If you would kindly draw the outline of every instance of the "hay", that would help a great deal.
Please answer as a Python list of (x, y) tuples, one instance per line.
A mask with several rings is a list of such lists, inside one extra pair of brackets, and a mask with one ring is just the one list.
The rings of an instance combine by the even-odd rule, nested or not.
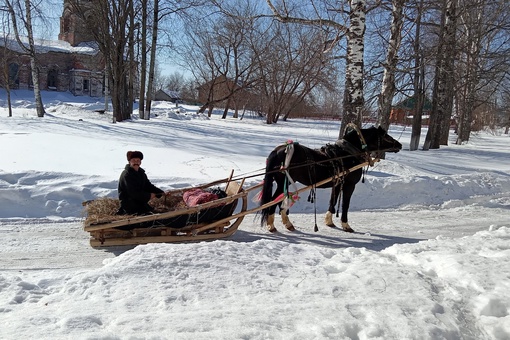
[[(127, 218), (133, 217), (136, 215), (116, 215), (120, 207), (120, 201), (114, 198), (104, 197), (87, 203), (85, 207), (85, 212), (86, 216), (85, 223), (87, 225), (103, 223), (107, 223), (119, 220), (123, 220)], [(176, 191), (172, 191), (166, 192), (164, 196), (160, 198), (156, 198), (149, 201), (149, 205), (153, 207), (155, 213), (161, 213), (186, 208), (186, 206), (183, 200), (183, 193), (180, 189)]]
[(183, 193), (180, 189), (176, 191), (170, 191), (165, 193), (165, 195), (160, 198), (156, 198), (149, 201), (149, 205), (153, 207), (155, 213), (162, 213), (182, 209), (187, 207), (183, 200)]
[(125, 215), (116, 215), (116, 214), (120, 207), (120, 201), (117, 199), (107, 197), (103, 197), (92, 201), (87, 203), (85, 207), (86, 217), (85, 223), (88, 225), (92, 224), (101, 223), (105, 223), (127, 218)]

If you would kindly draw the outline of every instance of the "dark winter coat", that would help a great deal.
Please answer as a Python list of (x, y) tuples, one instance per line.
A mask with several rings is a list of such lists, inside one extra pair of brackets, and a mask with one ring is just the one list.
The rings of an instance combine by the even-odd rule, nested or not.
[(121, 206), (119, 213), (122, 214), (145, 214), (151, 212), (152, 208), (148, 203), (151, 197), (151, 193), (160, 194), (164, 193), (163, 191), (152, 184), (149, 180), (144, 170), (141, 168), (136, 172), (128, 163), (119, 178), (118, 189), (118, 193)]

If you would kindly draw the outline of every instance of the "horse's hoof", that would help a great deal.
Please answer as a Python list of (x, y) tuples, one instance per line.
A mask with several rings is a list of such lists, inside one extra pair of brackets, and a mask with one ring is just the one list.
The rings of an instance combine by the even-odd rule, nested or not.
[(273, 226), (268, 225), (267, 228), (269, 232), (273, 233), (277, 232), (277, 229)]
[(280, 213), (282, 220), (282, 222), (289, 231), (295, 231), (295, 229), (286, 212), (287, 211), (283, 211)]
[(336, 226), (333, 221), (333, 218), (332, 213), (328, 211), (326, 214), (324, 222), (328, 227), (335, 228)]
[(351, 233), (355, 231), (349, 226), (350, 225), (346, 222), (342, 222), (342, 229), (347, 232), (351, 232)]

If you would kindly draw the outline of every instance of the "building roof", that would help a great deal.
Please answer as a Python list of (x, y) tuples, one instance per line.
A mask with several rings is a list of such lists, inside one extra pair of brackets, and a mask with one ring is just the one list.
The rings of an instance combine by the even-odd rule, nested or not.
[[(414, 108), (416, 100), (416, 95), (415, 95), (405, 99), (393, 106), (395, 108), (401, 108), (409, 110), (411, 110)], [(426, 96), (425, 98), (423, 108), (424, 111), (430, 111), (432, 108), (432, 103)]]
[[(68, 42), (61, 40), (34, 39), (36, 53), (40, 54), (50, 52), (54, 52), (91, 55), (95, 55), (100, 52), (96, 42), (87, 42), (81, 43), (77, 46), (71, 46)], [(8, 35), (0, 38), (0, 45), (18, 53), (24, 53), (24, 50), (20, 46), (14, 36)], [(21, 37), (21, 41), (28, 46), (28, 37)]]
[(178, 99), (180, 98), (180, 96), (179, 92), (170, 90), (166, 90), (160, 89), (155, 92), (157, 93), (161, 93), (168, 96), (168, 97)]

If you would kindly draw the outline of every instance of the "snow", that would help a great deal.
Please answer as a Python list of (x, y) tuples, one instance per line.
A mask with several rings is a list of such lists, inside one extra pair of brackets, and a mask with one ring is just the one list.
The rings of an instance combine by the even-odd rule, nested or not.
[[(75, 53), (91, 55), (95, 55), (99, 52), (96, 42), (82, 42), (76, 46), (72, 46), (66, 41), (56, 39), (52, 40), (35, 38), (34, 43), (35, 50), (39, 53), (57, 52), (58, 53)], [(0, 46), (4, 46), (14, 51), (21, 53), (26, 53), (19, 44), (14, 35), (6, 35), (0, 41)], [(26, 47), (29, 45), (28, 37), (21, 36), (20, 39)]]
[[(279, 233), (271, 234), (261, 227), (255, 215), (248, 215), (232, 238), (208, 242), (161, 244), (94, 249), (89, 246), (89, 235), (83, 229), (82, 201), (105, 196), (116, 197), (117, 179), (126, 163), (125, 155), (128, 150), (141, 150), (144, 154), (143, 166), (153, 183), (165, 190), (196, 185), (227, 177), (233, 168), (237, 177), (247, 176), (245, 187), (257, 185), (268, 154), (277, 145), (289, 139), (314, 148), (336, 140), (339, 122), (294, 119), (267, 126), (261, 119), (247, 114), (243, 119), (197, 116), (195, 107), (155, 101), (151, 121), (139, 120), (136, 113), (131, 121), (113, 124), (111, 114), (94, 112), (105, 107), (101, 100), (54, 92), (42, 92), (47, 115), (37, 119), (30, 91), (14, 91), (13, 117), (8, 117), (5, 92), (0, 89), (0, 143), (3, 162), (0, 166), (0, 320), (0, 339), (499, 339), (510, 339), (510, 136), (489, 131), (472, 134), (469, 144), (443, 146), (438, 150), (408, 152), (411, 129), (392, 125), (389, 134), (403, 142), (404, 151), (390, 155), (370, 169), (364, 184), (357, 184), (348, 218), (356, 233), (351, 234), (323, 226), (329, 190), (318, 190), (317, 205), (306, 202), (306, 195), (292, 207), (290, 216), (298, 231), (288, 233), (278, 220)], [(316, 221), (320, 231), (312, 231)], [(250, 197), (249, 209), (255, 207)]]

